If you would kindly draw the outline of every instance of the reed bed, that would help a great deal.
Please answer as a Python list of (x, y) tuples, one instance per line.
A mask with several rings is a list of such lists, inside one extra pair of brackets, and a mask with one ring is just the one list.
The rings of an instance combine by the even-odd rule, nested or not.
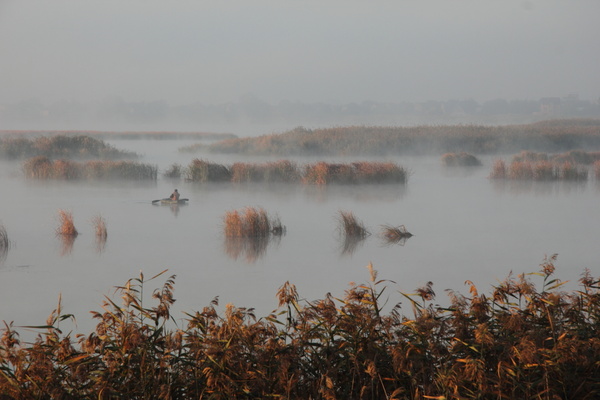
[(406, 183), (408, 178), (408, 171), (401, 166), (390, 162), (370, 162), (334, 163), (320, 162), (299, 167), (294, 163), (287, 160), (280, 160), (275, 162), (259, 163), (234, 163), (231, 167), (202, 160), (196, 159), (187, 167), (186, 180), (198, 182), (229, 182), (240, 183), (244, 182), (299, 183), (323, 185), (328, 184), (363, 184)]
[(219, 164), (199, 159), (194, 159), (186, 169), (185, 176), (187, 180), (197, 182), (229, 182), (231, 179), (231, 171), (226, 166)]
[(300, 175), (296, 164), (287, 160), (280, 160), (275, 162), (269, 162), (260, 164), (254, 163), (244, 163), (240, 162), (234, 163), (231, 167), (231, 181), (236, 183), (247, 182), (277, 182), (294, 183), (300, 181)]
[(320, 162), (312, 164), (305, 165), (302, 181), (307, 184), (315, 184), (320, 185), (333, 184), (353, 184), (376, 183), (406, 183), (408, 176), (407, 171), (402, 167), (396, 164), (389, 162), (365, 162), (343, 163), (333, 163)]
[(149, 164), (130, 161), (88, 161), (84, 163), (66, 160), (51, 160), (44, 156), (38, 156), (26, 160), (23, 164), (23, 170), (26, 177), (36, 179), (54, 179), (67, 180), (90, 179), (121, 179), (144, 180), (156, 180), (158, 170), (156, 166)]
[(84, 135), (57, 135), (53, 136), (43, 136), (32, 139), (28, 139), (21, 137), (0, 138), (0, 156), (12, 159), (42, 156), (53, 158), (99, 159), (108, 160), (138, 158), (137, 154), (133, 152), (120, 150), (100, 140)]
[(555, 276), (555, 256), (543, 260), (537, 272), (508, 277), (483, 294), (468, 280), (468, 295), (449, 290), (450, 307), (437, 305), (433, 282), (403, 295), (405, 304), (387, 305), (386, 291), (394, 283), (380, 278), (371, 264), (367, 282), (352, 285), (340, 296), (328, 294), (320, 300), (304, 301), (293, 283), (285, 282), (277, 292), (278, 308), (268, 316), (256, 319), (253, 310), (228, 304), (220, 312), (217, 298), (201, 310), (187, 312), (184, 324), (172, 327), (175, 277), (169, 277), (153, 291), (151, 301), (144, 298), (149, 283), (167, 271), (146, 280), (143, 274), (116, 288), (123, 302), (106, 297), (101, 311), (91, 312), (98, 323), (92, 333), (75, 336), (65, 325), (75, 317), (62, 311), (61, 301), (42, 326), (34, 342), (23, 342), (14, 324), (5, 322), (0, 339), (0, 393), (6, 398), (30, 399), (39, 398), (158, 398), (181, 399), (197, 398), (368, 399), (595, 399), (600, 395), (600, 280), (585, 270), (577, 290), (567, 292)]
[(448, 167), (469, 166), (481, 166), (482, 164), (480, 160), (475, 156), (469, 153), (465, 152), (460, 152), (458, 153), (446, 153), (442, 155), (441, 160), (443, 165)]
[(535, 162), (550, 161), (556, 163), (563, 164), (567, 162), (574, 164), (585, 165), (590, 165), (599, 160), (600, 160), (600, 152), (589, 152), (581, 150), (572, 150), (567, 152), (552, 154), (528, 151), (524, 151), (512, 157), (512, 161), (520, 161)]
[(562, 180), (575, 181), (583, 181), (587, 179), (588, 175), (587, 168), (576, 165), (569, 162), (562, 162), (545, 160), (537, 161), (517, 161), (523, 158), (518, 158), (518, 160), (513, 160), (508, 166), (501, 160), (497, 160), (494, 164), (489, 177), (493, 179), (527, 180), (544, 181)]
[(282, 133), (265, 135), (257, 137), (228, 139), (208, 145), (205, 150), (215, 153), (232, 153), (253, 155), (302, 156), (378, 156), (412, 154), (438, 154), (464, 152), (475, 154), (493, 154), (515, 152), (528, 148), (534, 148), (539, 151), (556, 152), (572, 150), (579, 148), (600, 148), (600, 120), (570, 120), (568, 121), (546, 121), (542, 123), (497, 126), (465, 125), (418, 126), (406, 127), (372, 126), (351, 126), (316, 129), (308, 129), (301, 127)]

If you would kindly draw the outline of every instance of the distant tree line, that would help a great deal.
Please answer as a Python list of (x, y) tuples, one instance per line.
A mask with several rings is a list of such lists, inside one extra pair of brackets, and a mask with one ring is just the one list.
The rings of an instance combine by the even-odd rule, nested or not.
[(174, 106), (163, 100), (151, 101), (127, 101), (119, 97), (113, 97), (97, 103), (84, 103), (73, 101), (59, 101), (47, 104), (35, 99), (11, 103), (0, 104), (0, 120), (7, 122), (102, 121), (126, 123), (150, 123), (174, 121), (192, 123), (228, 123), (245, 122), (266, 123), (282, 121), (296, 122), (300, 124), (313, 123), (349, 123), (373, 123), (377, 120), (384, 124), (399, 118), (406, 120), (413, 118), (446, 121), (450, 120), (494, 118), (504, 117), (510, 122), (517, 119), (530, 121), (551, 118), (576, 117), (600, 117), (600, 104), (598, 100), (582, 100), (576, 95), (543, 98), (536, 100), (508, 100), (500, 98), (479, 103), (474, 99), (415, 102), (385, 102), (365, 101), (358, 103), (332, 104), (318, 102), (312, 103), (285, 100), (273, 105), (252, 95), (244, 95), (237, 101), (214, 104), (194, 103)]

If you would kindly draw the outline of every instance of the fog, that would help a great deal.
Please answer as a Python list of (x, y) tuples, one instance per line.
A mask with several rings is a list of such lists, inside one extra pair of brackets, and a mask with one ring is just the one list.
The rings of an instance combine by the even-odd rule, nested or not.
[[(600, 2), (593, 0), (571, 2), (550, 0), (530, 1), (433, 0), (429, 1), (294, 1), (270, 0), (217, 2), (180, 0), (173, 2), (147, 0), (105, 1), (60, 0), (44, 1), (0, 0), (0, 108), (23, 102), (70, 105), (72, 114), (115, 101), (158, 104), (179, 107), (191, 104), (222, 104), (250, 96), (271, 105), (288, 102), (342, 104), (369, 101), (391, 103), (476, 99), (479, 103), (495, 99), (537, 100), (544, 97), (577, 94), (578, 98), (596, 101), (600, 95), (600, 53), (598, 49)], [(10, 128), (36, 128), (22, 121)], [(81, 119), (75, 125), (94, 129)], [(152, 128), (150, 119), (140, 127)], [(60, 121), (53, 121), (53, 128), (61, 128)]]

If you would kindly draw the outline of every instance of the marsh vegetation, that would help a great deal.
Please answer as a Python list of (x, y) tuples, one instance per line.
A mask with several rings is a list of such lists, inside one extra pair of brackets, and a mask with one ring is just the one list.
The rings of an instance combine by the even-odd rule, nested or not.
[(462, 152), (481, 154), (512, 153), (534, 148), (538, 151), (557, 152), (587, 148), (600, 149), (600, 120), (572, 119), (574, 120), (546, 121), (522, 125), (489, 126), (473, 125), (453, 125), (402, 127), (352, 126), (312, 129), (300, 127), (281, 133), (264, 135), (257, 137), (237, 138), (227, 139), (201, 147), (199, 150), (215, 153), (281, 156), (383, 156), (415, 154), (438, 154)]
[(9, 159), (18, 159), (41, 156), (54, 159), (62, 158), (73, 159), (98, 159), (109, 160), (129, 158), (139, 158), (137, 153), (120, 150), (107, 144), (103, 141), (87, 136), (82, 135), (70, 136), (66, 135), (46, 136), (37, 137), (30, 139), (19, 135), (16, 137), (8, 137), (0, 138), (0, 156)]
[(399, 165), (391, 162), (365, 162), (337, 163), (319, 162), (298, 167), (294, 162), (285, 160), (263, 163), (252, 163), (238, 162), (230, 166), (198, 159), (194, 159), (187, 169), (185, 178), (190, 181), (201, 182), (231, 182), (235, 183), (252, 182), (277, 183), (300, 183), (321, 185), (332, 184), (355, 184), (406, 183), (409, 175), (406, 169)]
[(600, 343), (597, 338), (600, 321), (600, 281), (586, 271), (580, 280), (580, 289), (569, 292), (561, 291), (562, 283), (554, 277), (556, 256), (543, 260), (539, 272), (507, 277), (484, 295), (471, 283), (467, 296), (450, 290), (451, 307), (436, 306), (432, 282), (403, 295), (405, 302), (386, 306), (386, 294), (393, 282), (380, 278), (369, 264), (369, 282), (351, 285), (343, 296), (328, 294), (320, 300), (303, 300), (295, 285), (286, 281), (277, 292), (278, 308), (268, 315), (257, 319), (253, 310), (228, 304), (220, 312), (218, 298), (199, 311), (187, 311), (184, 323), (174, 326), (171, 311), (174, 301), (175, 276), (168, 277), (162, 286), (152, 290), (152, 305), (145, 297), (148, 283), (167, 271), (146, 280), (143, 274), (116, 288), (122, 303), (107, 297), (102, 310), (93, 312), (97, 327), (88, 334), (75, 335), (65, 326), (76, 317), (63, 311), (61, 301), (42, 326), (32, 327), (40, 332), (33, 342), (23, 342), (16, 327), (6, 322), (0, 342), (0, 392), (11, 398), (109, 398), (117, 395), (128, 398), (287, 398), (392, 398), (396, 399), (467, 398), (596, 398), (600, 393)]
[(37, 156), (26, 160), (23, 164), (23, 170), (26, 178), (41, 179), (78, 180), (83, 179), (118, 179), (141, 180), (156, 180), (158, 172), (157, 166), (150, 164), (131, 161), (93, 161), (79, 162), (62, 159), (58, 160), (52, 160), (44, 156)]

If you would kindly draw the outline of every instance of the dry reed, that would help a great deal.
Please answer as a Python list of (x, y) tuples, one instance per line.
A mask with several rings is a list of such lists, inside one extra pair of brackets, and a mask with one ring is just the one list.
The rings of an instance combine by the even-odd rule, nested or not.
[(389, 243), (398, 243), (403, 245), (407, 239), (413, 236), (413, 234), (407, 231), (404, 225), (396, 226), (386, 225), (382, 225), (381, 236)]
[[(226, 237), (264, 237), (269, 236), (272, 232), (273, 223), (264, 209), (252, 207), (247, 207), (240, 211), (236, 210), (226, 212), (223, 218), (224, 224), (224, 232)], [(281, 224), (278, 217), (273, 221), (276, 221), (278, 231), (282, 229)]]
[(96, 237), (101, 240), (106, 240), (107, 238), (107, 231), (106, 222), (104, 218), (100, 215), (96, 215), (92, 220), (92, 224), (93, 224)]
[(72, 212), (63, 210), (58, 211), (59, 222), (59, 226), (57, 229), (57, 234), (65, 236), (71, 236), (73, 237), (78, 235), (78, 232), (75, 227)]
[(92, 333), (73, 336), (63, 325), (74, 317), (62, 312), (61, 301), (42, 326), (34, 327), (40, 333), (32, 343), (23, 341), (13, 324), (5, 322), (0, 339), (0, 393), (7, 399), (75, 398), (186, 399), (190, 398), (375, 399), (592, 399), (600, 396), (600, 281), (587, 271), (581, 276), (579, 290), (565, 291), (562, 282), (554, 277), (556, 256), (543, 259), (538, 272), (507, 277), (484, 295), (469, 280), (467, 295), (448, 290), (450, 306), (438, 306), (432, 281), (410, 294), (401, 292), (405, 304), (387, 305), (386, 291), (392, 282), (380, 278), (369, 263), (369, 281), (352, 285), (340, 296), (328, 294), (320, 300), (304, 301), (292, 283), (286, 281), (277, 292), (278, 308), (264, 318), (256, 318), (252, 309), (227, 304), (220, 313), (217, 297), (203, 309), (186, 313), (185, 323), (173, 326), (174, 276), (169, 277), (151, 294), (151, 301), (145, 298), (149, 281), (165, 274), (166, 270), (147, 280), (143, 274), (116, 288), (122, 304), (106, 296), (102, 310), (91, 312), (97, 324)]
[(340, 226), (339, 228), (343, 235), (348, 238), (364, 238), (370, 235), (370, 233), (365, 227), (363, 223), (356, 218), (352, 212), (346, 211), (339, 211), (339, 222)]
[(90, 161), (83, 163), (75, 162), (67, 160), (57, 160), (53, 161), (44, 156), (38, 156), (26, 160), (23, 164), (23, 170), (26, 177), (37, 179), (59, 179), (63, 180), (86, 179), (127, 179), (142, 180), (149, 179), (156, 180), (157, 176), (157, 167), (153, 165), (129, 161)]
[(177, 179), (181, 177), (182, 173), (182, 168), (180, 164), (174, 163), (169, 166), (169, 167), (163, 174), (164, 177), (169, 178)]

